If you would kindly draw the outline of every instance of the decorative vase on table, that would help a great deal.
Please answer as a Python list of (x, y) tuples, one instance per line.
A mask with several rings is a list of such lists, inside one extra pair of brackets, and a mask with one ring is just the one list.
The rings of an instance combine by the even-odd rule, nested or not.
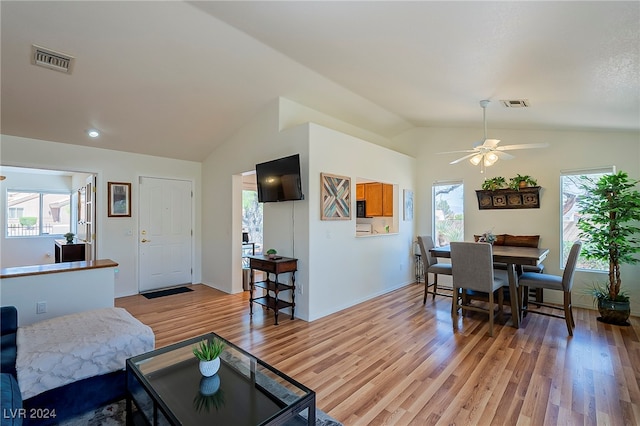
[(199, 364), (199, 368), (202, 375), (206, 377), (210, 377), (216, 374), (220, 367), (220, 358), (218, 357), (214, 359), (209, 361), (200, 360)]

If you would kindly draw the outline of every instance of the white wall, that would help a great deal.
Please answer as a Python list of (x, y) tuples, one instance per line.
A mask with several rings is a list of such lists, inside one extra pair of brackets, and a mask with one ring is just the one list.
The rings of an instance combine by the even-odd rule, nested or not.
[[(138, 294), (138, 193), (139, 177), (144, 176), (173, 179), (181, 179), (191, 181), (194, 189), (193, 210), (194, 237), (192, 250), (193, 256), (193, 282), (197, 283), (201, 281), (201, 260), (199, 256), (202, 238), (201, 229), (201, 163), (135, 154), (81, 146), (29, 139), (6, 135), (0, 135), (1, 165), (76, 171), (77, 170), (97, 174), (96, 196), (97, 207), (97, 258), (109, 258), (119, 263), (115, 281), (115, 297)], [(132, 218), (107, 218), (107, 185), (109, 181), (132, 182)], [(2, 243), (2, 254), (13, 249), (28, 250), (30, 246), (27, 241), (9, 243), (4, 237)], [(45, 242), (46, 247), (35, 243), (32, 249), (38, 252), (41, 257), (45, 255), (49, 242)], [(6, 195), (2, 193), (2, 212), (5, 208)], [(8, 179), (3, 182), (3, 188), (11, 187)]]
[[(413, 255), (412, 247), (414, 222), (402, 220), (402, 189), (414, 190), (414, 180), (415, 160), (411, 157), (322, 126), (310, 124), (309, 183), (310, 187), (309, 210), (309, 282), (306, 296), (309, 300), (309, 320), (316, 319), (414, 282)], [(394, 192), (394, 210), (398, 223), (398, 233), (357, 238), (355, 234), (355, 186), (357, 177), (390, 183), (397, 185)], [(351, 177), (352, 213), (351, 220), (321, 221), (320, 176), (322, 172)]]
[[(15, 306), (18, 311), (18, 318), (20, 326), (63, 315), (80, 312), (87, 310), (114, 306), (114, 286), (115, 266), (106, 268), (99, 268), (14, 277), (0, 280), (0, 284), (2, 291), (0, 303), (4, 306)], [(36, 305), (41, 302), (46, 303), (46, 312), (41, 314), (36, 313)]]
[[(300, 153), (303, 193), (308, 194), (308, 137), (302, 127), (279, 132), (278, 119), (278, 100), (269, 104), (255, 118), (209, 156), (203, 163), (203, 186), (207, 187), (203, 195), (203, 208), (204, 212), (202, 258), (203, 263), (202, 282), (225, 292), (234, 293), (242, 291), (241, 260), (241, 207), (242, 173), (255, 170), (255, 164), (294, 154)], [(306, 200), (291, 202), (264, 204), (264, 248), (277, 248), (280, 254), (289, 257), (298, 256), (302, 246), (306, 244), (305, 228), (301, 228), (306, 220)], [(297, 277), (304, 275), (304, 271), (299, 271)]]
[[(439, 152), (467, 149), (483, 135), (483, 129), (420, 128), (411, 130), (396, 138), (397, 142), (416, 152), (418, 167), (416, 200), (417, 234), (431, 234), (431, 185), (438, 180), (462, 179), (465, 186), (465, 239), (471, 239), (473, 235), (490, 229), (495, 233), (526, 234), (541, 234), (540, 247), (550, 248), (550, 253), (544, 263), (546, 273), (561, 274), (560, 261), (560, 235), (561, 230), (560, 213), (560, 174), (562, 170), (615, 165), (617, 169), (627, 171), (632, 178), (640, 178), (640, 137), (639, 133), (544, 131), (501, 129), (492, 129), (490, 135), (502, 139), (502, 145), (545, 142), (550, 144), (549, 148), (512, 151), (516, 158), (508, 161), (499, 161), (482, 175), (478, 166), (474, 167), (467, 161), (454, 165), (447, 164), (457, 158), (457, 154), (440, 155)], [(475, 190), (479, 189), (484, 177), (504, 176), (507, 180), (517, 174), (528, 174), (534, 177), (542, 188), (540, 209), (507, 210), (479, 210)], [(595, 281), (606, 281), (606, 276), (597, 273), (577, 272), (573, 292), (573, 301), (576, 306), (593, 308), (592, 297), (586, 292)], [(640, 316), (640, 265), (626, 265), (623, 269), (623, 286), (631, 295), (632, 314)]]
[[(254, 169), (255, 164), (296, 153), (300, 154), (304, 201), (264, 204), (264, 248), (275, 248), (283, 256), (299, 258), (296, 282), (303, 294), (296, 294), (296, 317), (313, 320), (412, 282), (411, 244), (413, 232), (413, 222), (401, 223), (399, 234), (355, 239), (355, 196), (352, 200), (353, 218), (349, 221), (320, 221), (320, 172), (352, 176), (352, 190), (355, 195), (355, 178), (360, 177), (398, 184), (400, 188), (413, 189), (413, 162), (411, 158), (338, 131), (314, 124), (300, 124), (302, 120), (314, 118), (314, 111), (300, 105), (298, 117), (295, 103), (281, 99), (268, 106), (252, 121), (206, 159), (203, 165), (203, 184), (207, 189), (203, 196), (203, 207), (210, 218), (203, 223), (203, 282), (226, 292), (241, 292), (241, 251), (240, 194), (242, 184), (241, 173)], [(341, 129), (349, 126), (316, 112), (319, 121)], [(395, 193), (397, 206), (401, 196), (400, 190)]]

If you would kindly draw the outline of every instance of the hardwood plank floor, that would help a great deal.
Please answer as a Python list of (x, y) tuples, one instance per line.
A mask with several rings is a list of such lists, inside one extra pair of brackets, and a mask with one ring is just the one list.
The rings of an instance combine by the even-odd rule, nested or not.
[(255, 305), (253, 318), (249, 316), (248, 293), (229, 295), (203, 285), (193, 285), (191, 292), (149, 300), (139, 295), (116, 299), (116, 306), (123, 307), (155, 331), (157, 348), (212, 331), (241, 347), (316, 391), (318, 407), (346, 425), (421, 425), (440, 424), (471, 425), (553, 425), (640, 425), (640, 318), (632, 317), (630, 327), (610, 326), (597, 321), (597, 311), (574, 308), (576, 327), (573, 338), (568, 337), (564, 320), (529, 314), (518, 331), (510, 326), (510, 320), (495, 326), (495, 338), (488, 337), (488, 322), (485, 315), (473, 314), (461, 317), (454, 333), (450, 313), (451, 299), (439, 296), (422, 304), (423, 284), (414, 284), (310, 323), (281, 315), (278, 327), (273, 324), (273, 314)]

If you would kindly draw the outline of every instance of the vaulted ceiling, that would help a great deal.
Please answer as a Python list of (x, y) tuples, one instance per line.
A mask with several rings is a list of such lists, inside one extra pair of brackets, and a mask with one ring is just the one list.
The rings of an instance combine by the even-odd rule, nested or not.
[[(481, 99), (493, 100), (487, 112), (491, 128), (640, 131), (640, 2), (399, 2), (294, 2), (277, 2), (13, 1), (1, 1), (1, 129), (4, 134), (175, 158), (200, 161), (271, 101), (282, 96), (390, 138), (414, 126), (482, 127)], [(32, 65), (30, 57), (33, 43), (75, 57), (71, 75)], [(529, 108), (504, 108), (499, 100), (528, 99)], [(92, 141), (85, 135), (88, 128), (98, 128), (103, 135)]]

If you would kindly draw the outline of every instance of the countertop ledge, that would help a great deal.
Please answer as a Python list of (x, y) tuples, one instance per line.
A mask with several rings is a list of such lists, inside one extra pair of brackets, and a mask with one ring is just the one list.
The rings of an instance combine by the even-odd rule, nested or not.
[(53, 273), (68, 272), (79, 270), (83, 270), (114, 267), (118, 267), (118, 263), (110, 259), (97, 259), (99, 260), (87, 261), (65, 262), (59, 263), (36, 265), (4, 268), (0, 269), (0, 279), (34, 275), (49, 274)]

